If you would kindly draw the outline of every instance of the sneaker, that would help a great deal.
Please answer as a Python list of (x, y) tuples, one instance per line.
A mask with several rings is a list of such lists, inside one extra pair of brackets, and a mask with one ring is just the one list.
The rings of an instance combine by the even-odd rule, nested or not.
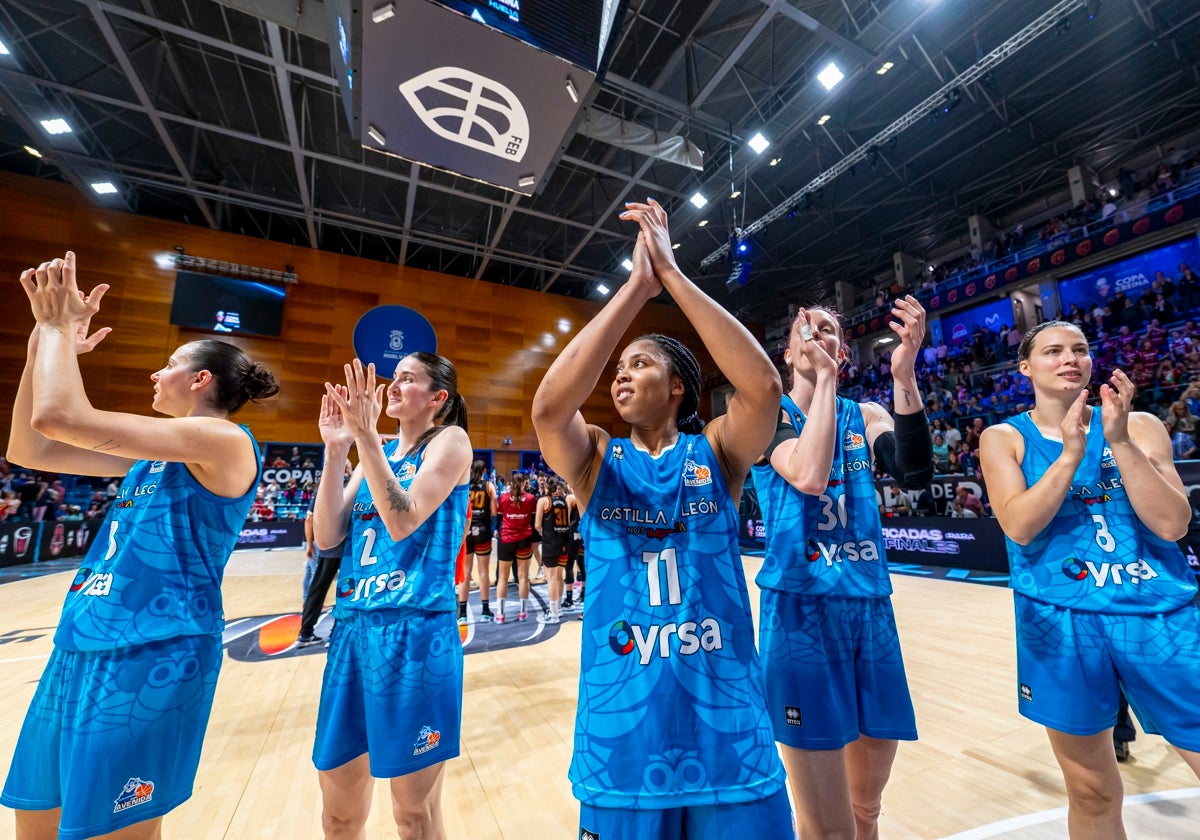
[(538, 616), (539, 623), (548, 624), (556, 624), (560, 623), (560, 617), (547, 612), (544, 612)]
[(519, 612), (517, 619), (519, 622), (523, 622), (527, 620), (527, 612)]
[(499, 613), (494, 616), (495, 622), (501, 624), (505, 623), (506, 619), (504, 613)]
[(300, 648), (320, 644), (326, 641), (322, 638), (313, 634), (299, 636), (296, 641), (296, 647)]
[(480, 623), (485, 623), (492, 622), (494, 618), (493, 614), (489, 612), (482, 612), (479, 619)]
[(562, 607), (565, 609), (571, 609), (574, 605), (574, 598), (568, 595), (562, 602)]
[(458, 626), (464, 626), (468, 624), (468, 618), (464, 615), (458, 616), (457, 621)]

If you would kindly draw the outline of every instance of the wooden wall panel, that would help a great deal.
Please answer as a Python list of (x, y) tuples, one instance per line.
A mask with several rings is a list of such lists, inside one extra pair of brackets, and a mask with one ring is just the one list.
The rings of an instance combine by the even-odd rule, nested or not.
[[(528, 416), (533, 395), (548, 366), (576, 332), (599, 311), (600, 304), (173, 223), (98, 208), (65, 184), (0, 173), (0, 206), (7, 208), (0, 241), (0, 340), (0, 426), (6, 434), (32, 319), (17, 279), (21, 270), (72, 249), (78, 253), (81, 285), (87, 290), (103, 281), (112, 285), (96, 325), (115, 328), (99, 350), (81, 360), (90, 395), (97, 405), (113, 410), (148, 413), (152, 395), (149, 377), (178, 345), (210, 334), (183, 330), (168, 323), (175, 273), (158, 268), (153, 258), (182, 245), (190, 255), (276, 269), (293, 264), (301, 282), (289, 287), (281, 339), (237, 338), (233, 341), (270, 367), (281, 381), (281, 395), (260, 406), (247, 406), (238, 416), (263, 440), (318, 441), (316, 422), (324, 382), (342, 378), (342, 365), (352, 357), (352, 329), (363, 312), (380, 304), (402, 304), (418, 310), (435, 326), (440, 352), (455, 362), (468, 404), (471, 440), (476, 448), (497, 450), (497, 465), (509, 469), (516, 464), (518, 450), (539, 448)], [(650, 304), (634, 323), (629, 337), (653, 331), (675, 335), (698, 350), (696, 334), (674, 306)], [(606, 374), (583, 409), (590, 421), (623, 433), (624, 429), (610, 401)], [(711, 371), (712, 361), (702, 355), (702, 366)]]

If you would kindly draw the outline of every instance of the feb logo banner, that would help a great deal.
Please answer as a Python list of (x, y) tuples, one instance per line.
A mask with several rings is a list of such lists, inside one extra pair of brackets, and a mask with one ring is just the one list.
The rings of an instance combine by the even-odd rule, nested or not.
[(364, 364), (375, 363), (377, 374), (386, 378), (391, 377), (398, 361), (410, 353), (421, 351), (435, 353), (437, 348), (436, 334), (430, 322), (416, 310), (400, 305), (384, 305), (373, 308), (360, 317), (353, 331), (353, 345), (356, 355)]

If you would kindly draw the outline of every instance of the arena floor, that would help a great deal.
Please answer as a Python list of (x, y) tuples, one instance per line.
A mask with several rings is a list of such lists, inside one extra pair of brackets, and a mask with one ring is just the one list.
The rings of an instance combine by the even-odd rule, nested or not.
[[(894, 601), (922, 740), (902, 745), (884, 799), (881, 834), (884, 838), (1025, 839), (1066, 838), (1065, 787), (1042, 729), (1020, 717), (1015, 709), (1012, 596), (1001, 587), (896, 574)], [(194, 797), (166, 818), (163, 836), (172, 839), (320, 838), (320, 795), (310, 758), (325, 648), (294, 649), (303, 554), (297, 551), (243, 552), (233, 556), (226, 575), (227, 650)], [(443, 799), (448, 835), (453, 840), (515, 840), (577, 837), (576, 808), (566, 776), (570, 756), (581, 623), (542, 626), (529, 622), (467, 627), (462, 756), (449, 764)], [(0, 767), (4, 772), (33, 689), (50, 649), (53, 628), (71, 569), (37, 577), (8, 573), (0, 589), (0, 677), (7, 689), (0, 715)], [(1130, 838), (1165, 840), (1200, 837), (1200, 785), (1162, 738), (1140, 734), (1122, 771), (1126, 789), (1126, 823)], [(367, 835), (372, 840), (396, 837), (383, 783), (378, 784)], [(0, 840), (14, 837), (11, 818), (0, 816)], [(760, 560), (746, 557), (746, 572), (752, 580)]]

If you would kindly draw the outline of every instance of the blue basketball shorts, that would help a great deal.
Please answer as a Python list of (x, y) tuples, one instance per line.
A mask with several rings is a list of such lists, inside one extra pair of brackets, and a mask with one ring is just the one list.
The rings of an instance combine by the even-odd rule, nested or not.
[(43, 673), (21, 731), (0, 803), (13, 809), (38, 811), (62, 807), (59, 840), (75, 840), (105, 834), (167, 813), (190, 798), (221, 663), (221, 639), (217, 636), (187, 636), (112, 651), (80, 652), (55, 648)]
[(784, 840), (795, 836), (792, 815), (786, 789), (781, 790), (763, 799), (745, 802), (663, 809), (626, 809), (597, 807), (581, 803), (579, 840), (699, 840)]
[(765, 588), (761, 593), (759, 650), (763, 661), (768, 709), (776, 740), (788, 746), (812, 750), (840, 749), (863, 734), (879, 739), (915, 740), (918, 736), (890, 597), (864, 599), (793, 595)]
[(1137, 717), (1147, 731), (1161, 735), (1173, 746), (1200, 752), (1200, 716), (1195, 709), (1200, 692), (1200, 608), (1194, 602), (1167, 613), (1144, 615), (1115, 615), (1080, 611), (1049, 605), (1015, 593), (1018, 700), (1021, 715), (1050, 728), (1074, 735), (1093, 735), (1115, 726), (1122, 685)]
[(377, 778), (392, 778), (409, 774), (459, 755), (463, 675), (462, 644), (453, 612), (433, 613), (399, 609), (375, 609), (339, 617), (331, 638), (318, 713), (313, 762), (318, 770), (332, 770), (365, 753), (369, 755), (371, 774)]

